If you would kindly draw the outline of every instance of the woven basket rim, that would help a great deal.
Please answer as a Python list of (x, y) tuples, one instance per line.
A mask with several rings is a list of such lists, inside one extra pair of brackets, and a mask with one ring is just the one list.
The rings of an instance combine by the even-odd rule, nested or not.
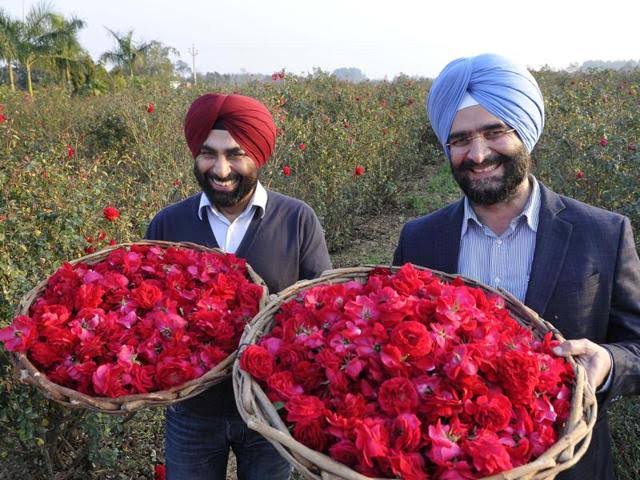
[[(199, 377), (165, 390), (114, 397), (92, 396), (52, 382), (31, 362), (24, 352), (8, 352), (16, 370), (20, 381), (34, 385), (48, 398), (68, 407), (86, 408), (108, 414), (126, 414), (148, 406), (167, 406), (185, 400), (201, 393), (210, 387), (229, 377), (232, 371), (232, 366), (238, 351), (237, 348), (223, 360)], [(143, 240), (135, 242), (126, 242), (107, 247), (96, 252), (65, 262), (74, 265), (81, 263), (93, 265), (107, 258), (113, 251), (124, 248), (129, 249), (136, 246), (154, 246), (164, 248), (183, 248), (222, 255), (228, 255), (220, 249), (189, 242), (177, 242), (154, 240)], [(44, 290), (53, 274), (52, 272), (21, 298), (14, 312), (14, 316), (27, 315), (31, 306)], [(259, 309), (263, 308), (268, 300), (268, 289), (264, 281), (246, 261), (247, 274), (251, 281), (262, 288), (262, 296), (259, 303)]]
[[(329, 478), (351, 480), (370, 480), (370, 478), (357, 472), (322, 453), (312, 450), (293, 438), (259, 384), (248, 373), (241, 369), (238, 355), (234, 363), (232, 377), (237, 409), (249, 427), (261, 434), (306, 478), (321, 480)], [(498, 474), (483, 478), (482, 480), (500, 480), (552, 479), (560, 472), (574, 465), (582, 457), (589, 445), (597, 414), (597, 404), (594, 391), (587, 382), (585, 369), (570, 356), (568, 360), (574, 370), (575, 379), (572, 391), (572, 400), (570, 414), (558, 439), (549, 449), (532, 462)], [(239, 352), (256, 341), (269, 331), (273, 323), (273, 317), (283, 303), (295, 297), (301, 292), (316, 285), (341, 283), (366, 278), (373, 269), (382, 268), (395, 272), (402, 267), (370, 264), (362, 266), (328, 270), (316, 279), (300, 281), (276, 294), (246, 328), (240, 343)], [(555, 327), (543, 319), (508, 292), (490, 287), (462, 275), (450, 274), (421, 266), (413, 265), (417, 269), (430, 271), (443, 280), (450, 281), (460, 277), (465, 284), (502, 297), (512, 316), (519, 323), (528, 327), (536, 336), (541, 333), (522, 321), (528, 321), (542, 332), (551, 331), (556, 339), (565, 340)]]

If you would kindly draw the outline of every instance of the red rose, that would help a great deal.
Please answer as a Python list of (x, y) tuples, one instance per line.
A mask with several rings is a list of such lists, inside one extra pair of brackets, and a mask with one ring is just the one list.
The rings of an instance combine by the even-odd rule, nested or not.
[(322, 452), (325, 450), (328, 442), (328, 438), (320, 421), (316, 421), (309, 423), (296, 423), (293, 429), (293, 436), (299, 441), (310, 448), (317, 451)]
[(431, 442), (431, 447), (428, 454), (429, 458), (435, 463), (444, 467), (450, 466), (452, 460), (461, 455), (462, 451), (457, 442), (460, 436), (453, 434), (453, 427), (450, 425), (443, 426), (439, 418), (436, 424), (428, 426), (428, 435)]
[(396, 377), (383, 382), (380, 388), (378, 401), (382, 410), (390, 415), (395, 415), (406, 412), (410, 412), (418, 406), (418, 394), (413, 384), (409, 379), (402, 377)]
[(257, 345), (250, 345), (242, 351), (240, 362), (240, 367), (253, 377), (260, 380), (266, 380), (272, 373), (274, 369), (274, 364), (273, 359), (266, 349)]
[(551, 425), (545, 424), (538, 424), (535, 431), (531, 433), (529, 438), (531, 445), (533, 455), (537, 457), (546, 451), (549, 447), (555, 443), (557, 439), (555, 431)]
[(538, 382), (540, 371), (536, 358), (531, 354), (513, 350), (509, 350), (498, 360), (498, 369), (501, 373), (499, 380), (506, 393), (513, 403), (519, 403), (528, 404), (532, 402), (534, 391)]
[(477, 432), (475, 438), (465, 441), (464, 448), (471, 458), (474, 466), (482, 476), (485, 476), (511, 469), (512, 465), (507, 449), (501, 444), (498, 436), (493, 432), (486, 429), (482, 429)]
[(365, 169), (364, 166), (360, 165), (357, 165), (354, 170), (354, 176), (360, 176), (364, 174), (365, 173)]
[(102, 296), (104, 295), (105, 291), (99, 284), (95, 283), (83, 284), (78, 289), (75, 298), (75, 307), (78, 311), (84, 308), (96, 308), (100, 306), (102, 302)]
[(131, 291), (131, 297), (141, 309), (152, 309), (158, 301), (162, 298), (162, 291), (155, 285), (146, 281), (142, 281), (140, 286), (132, 290)]
[(585, 175), (583, 171), (582, 170), (578, 170), (577, 172), (576, 170), (575, 176), (576, 180), (579, 180), (585, 177)]
[(360, 452), (360, 456), (365, 465), (372, 467), (374, 458), (387, 457), (389, 450), (389, 434), (386, 428), (384, 419), (377, 417), (367, 417), (356, 422), (355, 429), (356, 438), (355, 443)]
[(38, 335), (36, 327), (32, 319), (27, 316), (17, 316), (10, 325), (4, 328), (0, 329), (0, 341), (4, 342), (6, 350), (13, 351), (23, 352), (27, 350), (37, 338)]
[(297, 423), (308, 424), (320, 419), (324, 415), (325, 407), (324, 403), (317, 396), (303, 395), (299, 395), (293, 397), (285, 403), (285, 408), (288, 413), (287, 418), (288, 421)]
[(312, 363), (308, 361), (301, 361), (292, 365), (292, 371), (295, 381), (299, 384), (306, 390), (311, 390), (317, 387), (322, 382), (326, 380), (322, 366), (317, 363)]
[(396, 417), (393, 423), (392, 435), (394, 448), (405, 451), (414, 451), (418, 449), (422, 440), (421, 423), (417, 416), (412, 413), (402, 413)]
[(284, 176), (288, 177), (291, 175), (292, 171), (290, 166), (286, 165), (282, 167), (282, 172)]
[(112, 222), (119, 218), (120, 216), (120, 211), (116, 208), (110, 205), (109, 205), (103, 209), (103, 214), (105, 219)]
[(278, 394), (278, 398), (275, 400), (288, 400), (293, 396), (302, 394), (303, 390), (301, 386), (296, 384), (294, 381), (292, 373), (288, 371), (275, 372), (267, 378), (267, 384), (272, 390)]
[(131, 385), (134, 389), (135, 392), (146, 393), (154, 390), (156, 385), (155, 382), (155, 369), (153, 365), (140, 365), (133, 363), (130, 373), (131, 379)]
[(92, 379), (93, 387), (95, 391), (99, 396), (116, 397), (128, 394), (127, 393), (122, 384), (122, 376), (123, 372), (122, 367), (112, 364), (105, 364), (98, 367), (93, 374)]
[(609, 143), (607, 138), (606, 137), (602, 137), (599, 142), (599, 145), (602, 147), (606, 147), (608, 144)]
[(409, 355), (413, 357), (420, 357), (426, 355), (432, 350), (433, 342), (427, 328), (422, 323), (414, 321), (405, 321), (398, 324), (391, 333), (391, 340), (401, 351), (405, 355)]
[(408, 480), (429, 480), (429, 475), (424, 471), (425, 461), (421, 454), (417, 453), (397, 453), (389, 458), (393, 473), (400, 478)]
[(306, 147), (305, 143), (300, 143), (298, 147), (301, 151), (303, 151), (307, 148)]
[(176, 358), (166, 357), (159, 361), (156, 366), (156, 379), (159, 386), (163, 389), (168, 389), (178, 385), (180, 385), (194, 378), (195, 378), (195, 373), (191, 365), (185, 361), (181, 361)]
[(353, 467), (358, 462), (358, 458), (360, 451), (351, 441), (343, 440), (332, 445), (329, 449), (329, 455), (335, 460), (348, 466)]
[(509, 424), (513, 412), (511, 403), (506, 396), (491, 390), (487, 395), (478, 396), (474, 401), (468, 400), (465, 406), (465, 411), (473, 416), (480, 426), (498, 432), (506, 428)]
[(75, 156), (75, 151), (73, 147), (71, 145), (67, 145), (67, 155), (69, 159), (73, 158), (74, 154)]
[(154, 113), (155, 109), (155, 107), (154, 103), (148, 103), (147, 108), (147, 112), (150, 113)]
[(46, 369), (56, 362), (61, 361), (63, 357), (53, 346), (47, 343), (35, 343), (29, 351), (29, 357), (34, 360), (39, 367)]
[(166, 476), (166, 469), (164, 464), (156, 464), (154, 468), (154, 480), (165, 480)]

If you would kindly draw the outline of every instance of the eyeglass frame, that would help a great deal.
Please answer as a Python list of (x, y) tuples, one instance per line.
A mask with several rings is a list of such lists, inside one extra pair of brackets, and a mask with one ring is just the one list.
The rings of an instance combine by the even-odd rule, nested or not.
[[(445, 146), (450, 149), (464, 149), (471, 146), (473, 140), (478, 137), (482, 137), (485, 141), (490, 143), (493, 142), (498, 141), (503, 138), (507, 135), (516, 131), (515, 127), (504, 130), (500, 128), (490, 128), (492, 127), (482, 130), (471, 135), (468, 135), (455, 139), (451, 142), (447, 142)], [(497, 134), (497, 136), (493, 138), (487, 138), (486, 135), (492, 132)], [(469, 142), (464, 145), (454, 145), (453, 142)]]

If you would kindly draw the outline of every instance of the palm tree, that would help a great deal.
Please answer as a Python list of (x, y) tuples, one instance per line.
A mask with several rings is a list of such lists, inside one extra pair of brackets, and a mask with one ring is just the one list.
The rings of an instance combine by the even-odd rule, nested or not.
[(33, 96), (33, 90), (31, 73), (33, 65), (38, 61), (50, 56), (52, 49), (51, 50), (50, 36), (52, 32), (52, 19), (53, 13), (46, 4), (41, 4), (33, 7), (29, 12), (24, 22), (20, 23), (16, 56), (18, 60), (26, 70), (27, 76), (27, 86), (30, 96)]
[(133, 40), (133, 32), (132, 30), (125, 34), (119, 34), (105, 27), (112, 35), (115, 39), (117, 44), (115, 50), (104, 52), (100, 58), (101, 62), (111, 63), (123, 70), (128, 71), (130, 78), (134, 78), (134, 68), (143, 61), (145, 55), (151, 47), (151, 43), (136, 44)]
[(81, 65), (87, 55), (81, 46), (77, 38), (78, 31), (85, 27), (85, 22), (75, 17), (68, 20), (64, 16), (57, 14), (53, 14), (51, 18), (51, 24), (52, 30), (47, 38), (53, 50), (49, 53), (56, 69), (62, 73), (63, 81), (71, 83), (71, 74), (72, 68), (77, 70)]
[(18, 23), (15, 57), (25, 69), (27, 74), (27, 87), (30, 95), (33, 96), (32, 69), (36, 63), (46, 65), (56, 61), (71, 61), (74, 55), (78, 56), (82, 51), (77, 40), (77, 32), (84, 27), (84, 22), (74, 17), (68, 21), (62, 16), (53, 12), (48, 5), (43, 3), (32, 7), (24, 21)]
[(17, 57), (17, 50), (20, 22), (10, 18), (4, 11), (0, 10), (0, 56), (7, 64), (8, 77), (12, 91), (15, 91), (15, 83), (13, 69), (13, 63)]

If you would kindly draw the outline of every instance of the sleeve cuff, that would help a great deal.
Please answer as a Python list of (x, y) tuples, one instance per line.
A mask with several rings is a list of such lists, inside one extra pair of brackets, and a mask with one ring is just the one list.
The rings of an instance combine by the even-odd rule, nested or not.
[(609, 349), (606, 349), (610, 357), (611, 361), (611, 367), (606, 379), (604, 383), (597, 389), (595, 393), (598, 394), (604, 393), (608, 391), (611, 386), (613, 377), (613, 363), (614, 361), (613, 356)]

